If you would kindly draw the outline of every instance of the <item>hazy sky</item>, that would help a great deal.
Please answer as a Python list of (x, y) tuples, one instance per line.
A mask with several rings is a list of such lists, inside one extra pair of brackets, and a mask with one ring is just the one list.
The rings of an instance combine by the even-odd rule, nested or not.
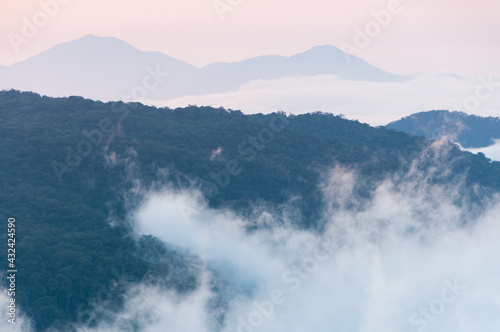
[[(357, 55), (371, 63), (386, 70), (401, 74), (419, 72), (430, 73), (444, 71), (470, 75), (481, 75), (500, 72), (500, 48), (498, 44), (500, 33), (500, 0), (267, 0), (145, 0), (141, 1), (119, 0), (48, 0), (26, 1), (0, 0), (0, 35), (0, 65), (9, 65), (34, 55), (59, 43), (79, 38), (88, 34), (117, 37), (142, 50), (159, 51), (199, 66), (216, 61), (235, 61), (266, 54), (292, 55), (318, 45), (327, 44), (338, 46), (349, 44), (357, 48)], [(371, 12), (392, 9), (393, 13), (383, 26), (375, 22)], [(369, 40), (356, 43), (356, 31), (371, 27)], [(16, 53), (9, 39), (25, 38)], [(45, 10), (57, 12), (50, 16), (43, 13), (43, 4), (59, 3), (57, 10), (53, 5)], [(39, 24), (38, 32), (23, 28), (31, 23)], [(217, 3), (222, 9), (218, 12), (213, 6)]]

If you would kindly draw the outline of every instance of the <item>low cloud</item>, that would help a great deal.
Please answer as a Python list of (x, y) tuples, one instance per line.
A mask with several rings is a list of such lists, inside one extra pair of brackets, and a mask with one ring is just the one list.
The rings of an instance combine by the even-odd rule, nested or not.
[[(78, 332), (103, 331), (146, 331), (153, 332), (176, 331), (206, 331), (207, 317), (205, 305), (209, 299), (211, 295), (205, 283), (206, 278), (202, 277), (204, 281), (197, 292), (187, 296), (180, 296), (172, 291), (169, 292), (153, 286), (137, 285), (128, 290), (125, 296), (126, 300), (123, 310), (117, 314), (111, 312), (107, 313), (114, 316), (111, 322), (102, 322), (98, 328), (92, 328), (84, 327), (78, 328)], [(96, 310), (102, 312), (107, 310), (104, 307), (96, 306)]]
[(464, 149), (475, 154), (480, 152), (484, 154), (485, 154), (485, 156), (495, 161), (500, 161), (500, 139), (494, 139), (495, 143), (493, 145), (486, 147), (482, 148)]
[[(32, 328), (31, 320), (23, 314), (19, 301), (15, 302), (15, 317), (12, 317), (10, 314), (12, 313), (11, 308), (7, 308), (11, 304), (10, 300), (13, 299), (15, 300), (15, 297), (11, 297), (7, 296), (7, 290), (3, 288), (0, 292), (0, 306), (2, 309), (0, 312), (2, 313), (0, 323), (0, 331), (19, 332), (27, 332), (34, 331)], [(12, 318), (16, 318), (11, 322), (15, 322), (15, 324), (10, 323), (7, 321), (12, 319)]]
[[(181, 296), (173, 292), (142, 285), (131, 287), (123, 311), (115, 315), (113, 321), (85, 331), (134, 331), (168, 331), (278, 332), (321, 331), (396, 332), (427, 331), (496, 332), (500, 323), (500, 285), (496, 279), (500, 272), (499, 244), (498, 240), (500, 204), (498, 198), (490, 198), (479, 214), (463, 196), (460, 179), (445, 185), (432, 184), (429, 175), (420, 173), (418, 165), (413, 165), (408, 174), (381, 182), (368, 200), (357, 199), (355, 188), (363, 181), (355, 171), (336, 167), (326, 174), (323, 184), (325, 231), (317, 232), (297, 229), (282, 220), (286, 217), (263, 210), (255, 211), (253, 216), (245, 219), (231, 211), (210, 209), (198, 191), (155, 191), (146, 195), (141, 205), (131, 213), (138, 235), (154, 235), (171, 247), (178, 248), (198, 257), (203, 263), (200, 286), (193, 293)], [(436, 157), (443, 153), (437, 143), (432, 148)], [(262, 227), (253, 227), (264, 220)]]
[(198, 96), (191, 96), (165, 101), (146, 100), (142, 102), (157, 106), (184, 107), (189, 104), (219, 106), (235, 109), (240, 109), (246, 114), (269, 113), (282, 110), (296, 114), (317, 111), (330, 112), (336, 114), (344, 114), (348, 118), (375, 125), (383, 125), (414, 113), (429, 110), (462, 110), (466, 112), (484, 116), (500, 116), (500, 89), (496, 86), (500, 80), (494, 79), (496, 90), (483, 100), (470, 104), (468, 99), (475, 96), (476, 90), (484, 79), (479, 77), (459, 77), (450, 74), (418, 75), (412, 79), (404, 82), (387, 82), (383, 83), (343, 80), (331, 75), (322, 75), (311, 77), (295, 77), (272, 80), (260, 80), (251, 82), (232, 92)]

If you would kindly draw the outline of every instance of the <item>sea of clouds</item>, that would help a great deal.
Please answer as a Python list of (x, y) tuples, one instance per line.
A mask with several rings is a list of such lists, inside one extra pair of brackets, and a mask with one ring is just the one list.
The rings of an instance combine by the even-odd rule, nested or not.
[(247, 114), (261, 113), (265, 114), (277, 111), (283, 111), (296, 114), (320, 111), (336, 114), (343, 114), (348, 118), (367, 123), (373, 126), (384, 125), (414, 113), (431, 110), (456, 110), (483, 116), (500, 116), (500, 78), (489, 75), (478, 77), (460, 77), (450, 74), (422, 75), (413, 75), (409, 80), (401, 82), (373, 82), (344, 80), (332, 75), (323, 75), (304, 77), (293, 77), (270, 80), (259, 80), (250, 82), (231, 92), (197, 96), (189, 96), (166, 101), (150, 100), (143, 100), (144, 103), (157, 106), (184, 107), (190, 104), (238, 109)]

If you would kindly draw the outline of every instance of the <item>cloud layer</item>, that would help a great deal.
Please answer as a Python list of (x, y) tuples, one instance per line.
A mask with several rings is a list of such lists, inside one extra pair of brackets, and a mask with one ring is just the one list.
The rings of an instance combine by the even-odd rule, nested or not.
[(500, 161), (500, 140), (496, 139), (494, 144), (488, 147), (471, 149), (466, 150), (475, 154), (480, 152), (485, 154), (485, 156), (495, 161)]
[(349, 118), (375, 125), (384, 125), (410, 114), (430, 110), (461, 110), (468, 113), (486, 116), (500, 116), (500, 79), (493, 78), (492, 92), (478, 103), (470, 102), (470, 98), (475, 98), (476, 88), (482, 84), (480, 77), (462, 78), (446, 74), (430, 76), (417, 76), (406, 82), (397, 82), (381, 83), (341, 80), (334, 76), (325, 75), (312, 77), (298, 77), (264, 81), (265, 80), (254, 81), (246, 84), (236, 91), (232, 92), (201, 96), (192, 96), (166, 101), (144, 101), (157, 106), (183, 107), (189, 104), (220, 106), (235, 109), (240, 109), (245, 113), (269, 113), (281, 110), (295, 114), (316, 111), (330, 112), (336, 114), (344, 114)]

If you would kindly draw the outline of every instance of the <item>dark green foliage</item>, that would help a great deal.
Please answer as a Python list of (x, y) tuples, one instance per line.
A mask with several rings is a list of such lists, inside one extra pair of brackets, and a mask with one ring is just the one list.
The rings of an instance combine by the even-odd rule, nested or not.
[(443, 136), (448, 136), (461, 145), (466, 148), (475, 148), (484, 147), (494, 144), (493, 139), (500, 139), (500, 119), (493, 117), (482, 117), (475, 115), (471, 115), (461, 112), (437, 111), (431, 111), (427, 112), (422, 112), (411, 115), (389, 124), (385, 127), (392, 129), (415, 135), (424, 136), (430, 139), (437, 139)]
[[(15, 91), (0, 92), (0, 201), (1, 221), (13, 216), (17, 218), (18, 303), (26, 314), (32, 318), (38, 332), (53, 327), (68, 330), (67, 323), (94, 323), (89, 316), (92, 301), (107, 301), (112, 308), (119, 308), (127, 285), (141, 281), (175, 289), (181, 294), (193, 290), (199, 284), (196, 258), (164, 246), (154, 238), (133, 239), (129, 224), (125, 220), (127, 211), (139, 202), (140, 194), (133, 194), (132, 188), (155, 189), (168, 184), (174, 188), (200, 188), (212, 208), (231, 207), (243, 214), (249, 213), (255, 205), (263, 203), (277, 208), (295, 198), (293, 205), (300, 216), (297, 226), (322, 229), (318, 218), (323, 205), (319, 188), (322, 172), (337, 164), (356, 168), (365, 179), (358, 193), (362, 197), (369, 197), (371, 186), (391, 174), (404, 173), (413, 159), (420, 156), (430, 143), (425, 139), (382, 128), (375, 128), (337, 116), (319, 113), (291, 116), (282, 113), (246, 115), (238, 111), (191, 106), (181, 109), (160, 109), (133, 104), (95, 102), (78, 97), (56, 99)], [(439, 181), (446, 181), (457, 175), (464, 175), (468, 184), (479, 184), (491, 191), (500, 190), (500, 166), (483, 157), (462, 152), (450, 146), (450, 154), (437, 165), (451, 171)], [(435, 165), (429, 160), (422, 169)], [(221, 154), (213, 154), (220, 148)]]

